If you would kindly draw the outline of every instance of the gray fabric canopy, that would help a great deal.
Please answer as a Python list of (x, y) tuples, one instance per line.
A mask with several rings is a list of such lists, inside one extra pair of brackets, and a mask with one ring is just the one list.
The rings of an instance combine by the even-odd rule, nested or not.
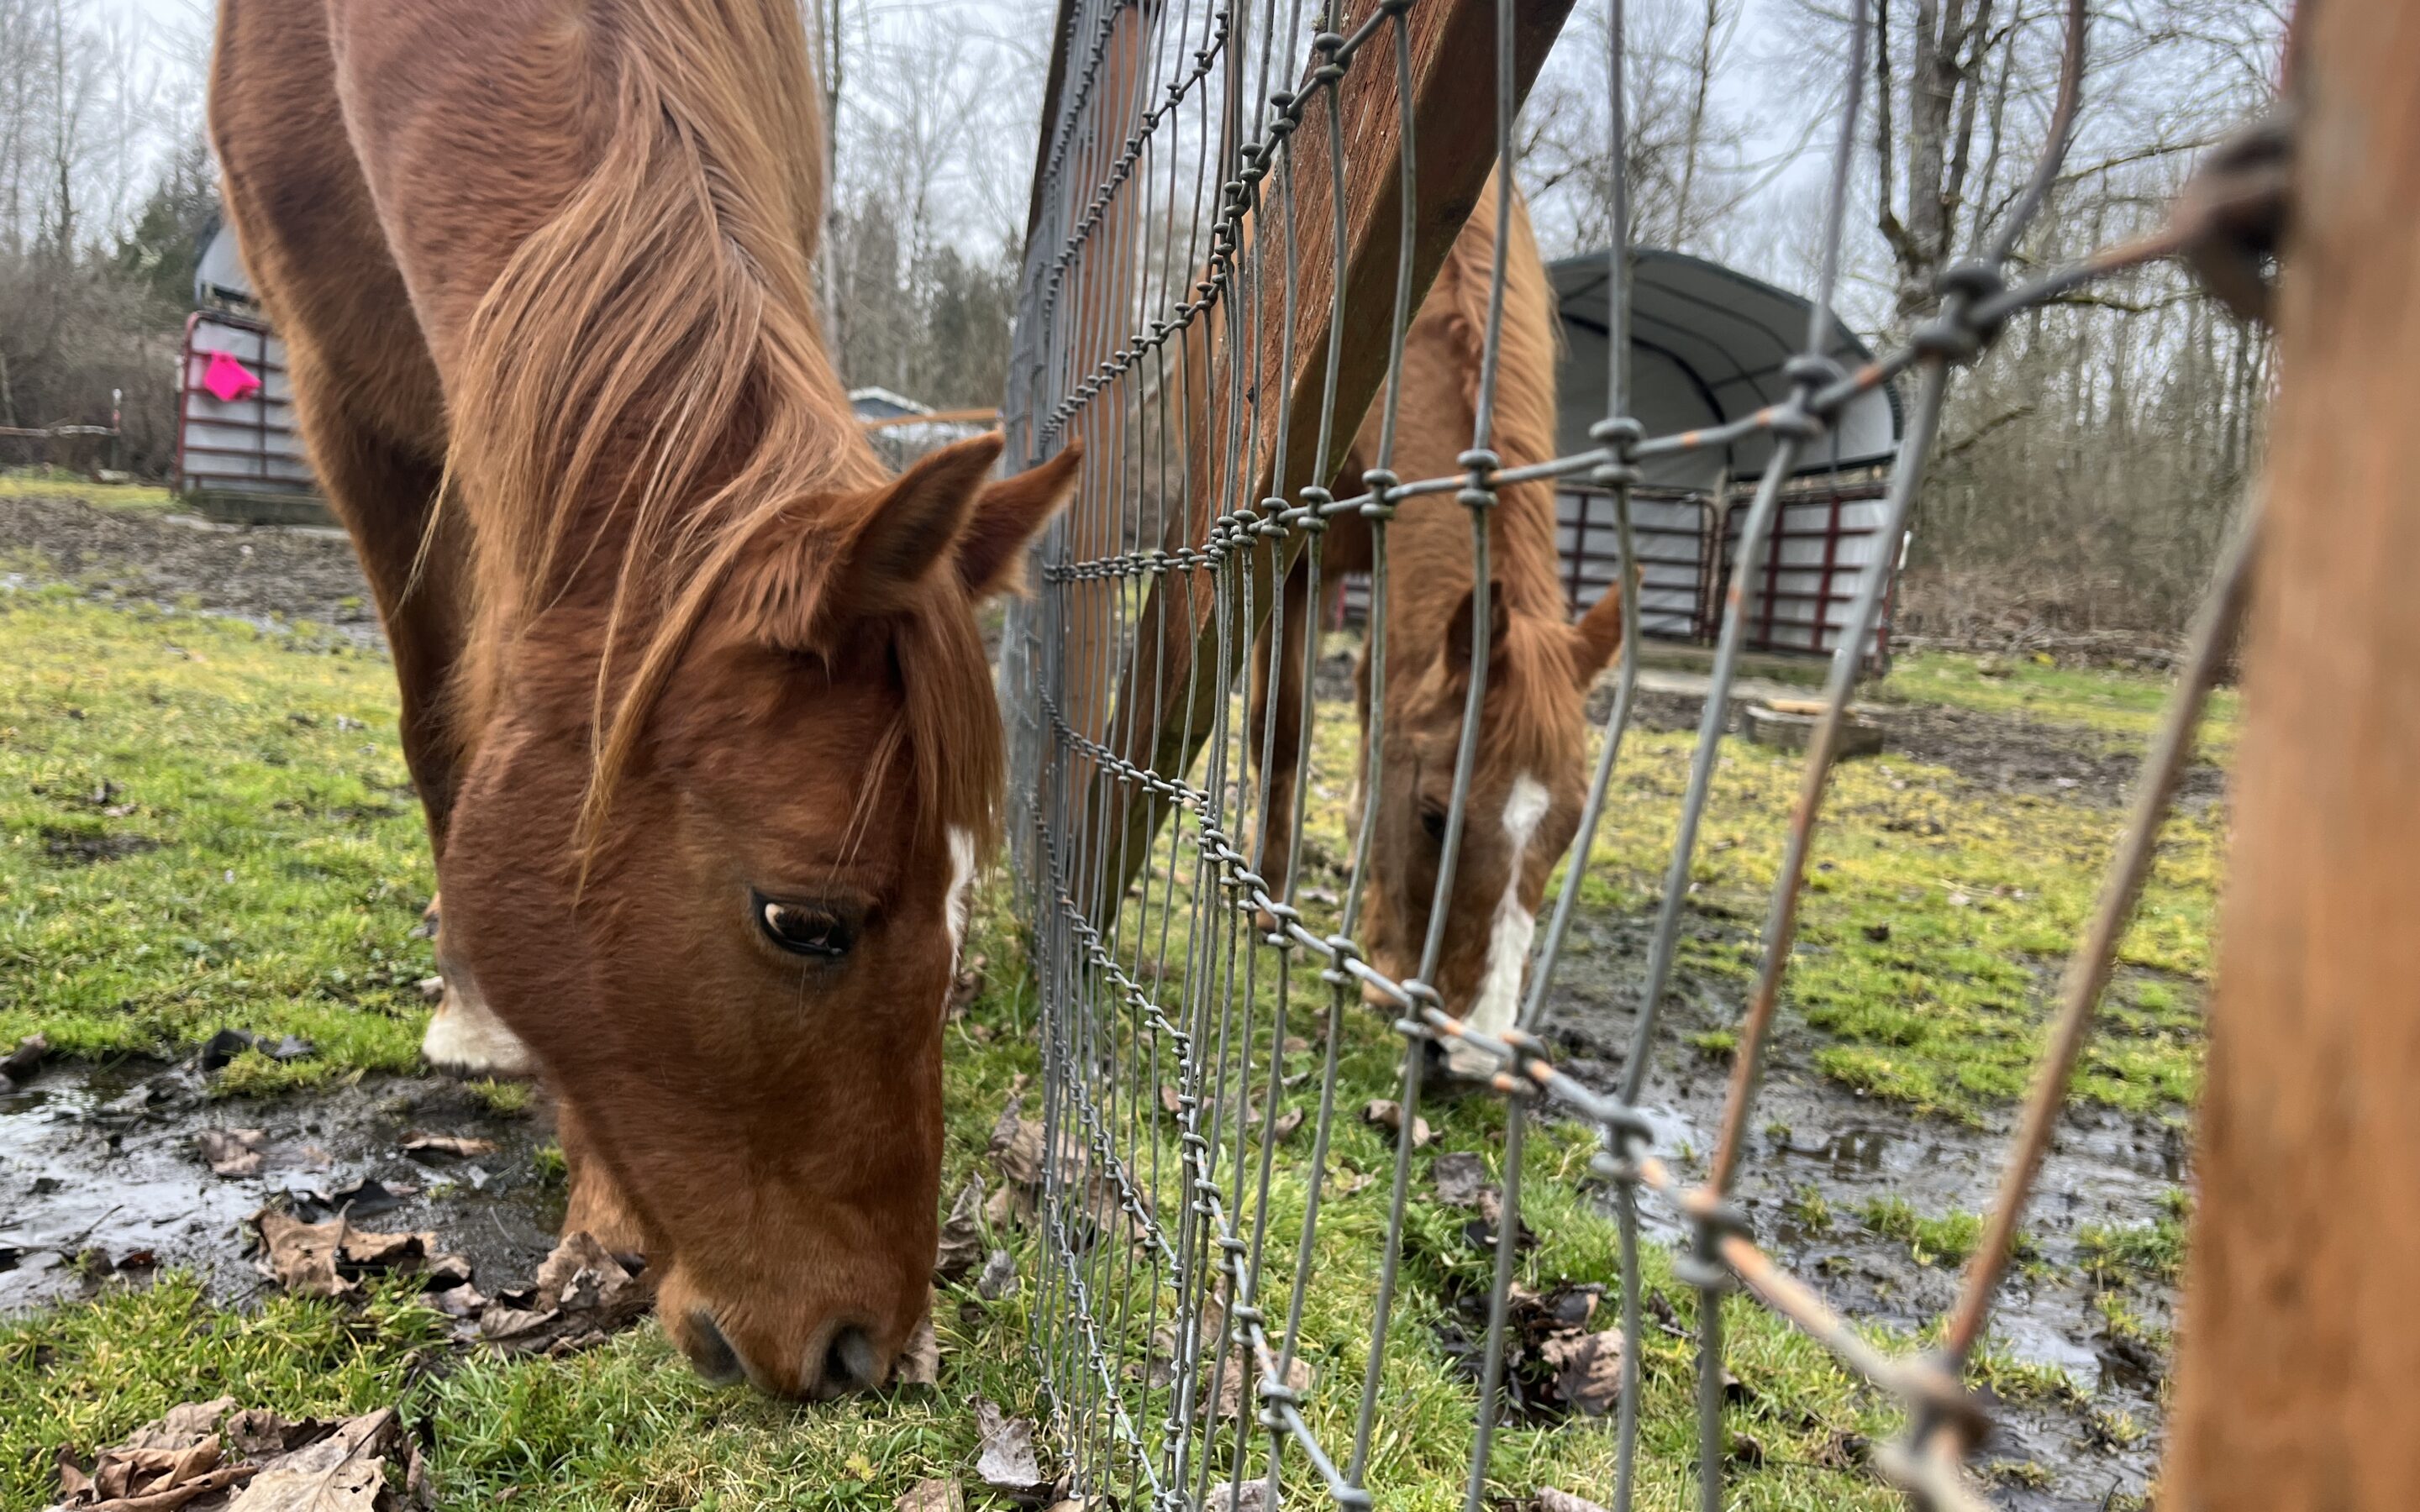
[[(1640, 248), (1633, 256), (1632, 411), (1657, 436), (1732, 421), (1789, 396), (1783, 366), (1806, 343), (1811, 306), (1809, 301), (1704, 259), (1671, 252)], [(1560, 448), (1566, 455), (1590, 449), (1589, 427), (1606, 415), (1609, 271), (1604, 252), (1558, 260), (1548, 270), (1559, 301), (1567, 349), (1559, 367)], [(1800, 471), (1885, 460), (1896, 450), (1901, 426), (1897, 395), (1886, 387), (1852, 399), (1835, 426), (1802, 457)], [(1647, 481), (1678, 486), (1711, 487), (1725, 469), (1734, 480), (1760, 475), (1771, 455), (1771, 438), (1761, 433), (1724, 448), (1655, 463), (1647, 469)], [(1871, 352), (1835, 318), (1828, 355), (1850, 370), (1871, 359)]]

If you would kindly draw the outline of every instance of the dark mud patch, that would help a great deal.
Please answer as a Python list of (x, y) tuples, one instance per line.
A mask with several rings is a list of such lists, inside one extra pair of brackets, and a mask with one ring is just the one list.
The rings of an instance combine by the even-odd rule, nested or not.
[[(2143, 765), (2142, 742), (2086, 729), (1946, 705), (1874, 705), (1874, 714), (1885, 729), (1885, 750), (1952, 769), (1975, 785), (1997, 792), (2051, 795), (2104, 807), (2119, 807), (2129, 800)], [(2180, 786), (2180, 800), (2205, 804), (2224, 797), (2226, 774), (2217, 765), (2198, 764), (2188, 766)]]
[[(1978, 1460), (2023, 1462), (2037, 1484), (1996, 1488), (1998, 1504), (2044, 1512), (2102, 1507), (2112, 1492), (2141, 1494), (2156, 1464), (2161, 1434), (2160, 1361), (2135, 1342), (2110, 1338), (2085, 1265), (2085, 1228), (2147, 1225), (2160, 1217), (2185, 1174), (2185, 1141), (2169, 1123), (2079, 1105), (2063, 1118), (2024, 1225), (2034, 1249), (1996, 1297), (1992, 1327), (2002, 1348), (2021, 1361), (2064, 1371), (2082, 1396), (2015, 1394), (1993, 1408), (1996, 1429)], [(1926, 1219), (1993, 1208), (2012, 1118), (2005, 1112), (1977, 1127), (1913, 1117), (1823, 1076), (1810, 1066), (1816, 1038), (1785, 1015), (1753, 1117), (1737, 1195), (1761, 1246), (1848, 1317), (1916, 1332), (1954, 1304), (1962, 1267), (1949, 1260), (1919, 1261), (1909, 1241), (1870, 1228), (1865, 1216), (1874, 1204), (1903, 1203)], [(1601, 1091), (1617, 1087), (1632, 1033), (1647, 932), (1643, 922), (1597, 915), (1575, 922), (1575, 953), (1566, 957), (1547, 1003), (1547, 1019), (1564, 1069)], [(1730, 1070), (1727, 1057), (1693, 1047), (1689, 1035), (1735, 1025), (1737, 991), (1682, 979), (1667, 1008), (1642, 1103), (1660, 1151), (1692, 1180), (1701, 1176), (1718, 1133)], [(2171, 1326), (2173, 1288), (2148, 1282), (2127, 1291), (2131, 1309), (2153, 1329)], [(1685, 1237), (1668, 1211), (1651, 1200), (1642, 1211), (1665, 1241)], [(2123, 1447), (2110, 1443), (2111, 1423), (2139, 1426), (2142, 1437)]]
[[(246, 1251), (245, 1217), (276, 1202), (316, 1220), (349, 1206), (367, 1227), (393, 1231), (433, 1229), (444, 1249), (473, 1259), (475, 1281), (489, 1288), (524, 1281), (551, 1249), (563, 1205), (560, 1186), (542, 1173), (535, 1151), (551, 1134), (547, 1118), (498, 1116), (449, 1079), (379, 1077), (284, 1099), (209, 1099), (205, 1080), (185, 1067), (132, 1066), (109, 1070), (54, 1064), (23, 1090), (0, 1099), (0, 1317), (89, 1295), (105, 1284), (141, 1284), (165, 1268), (198, 1273), (215, 1299), (239, 1305), (267, 1288)], [(238, 1178), (213, 1175), (197, 1136), (225, 1128), (264, 1131), (259, 1170)], [(465, 1158), (408, 1156), (398, 1147), (414, 1131), (468, 1135), (495, 1148)]]
[[(1938, 704), (1860, 703), (1863, 714), (1884, 727), (1884, 760), (1895, 755), (1950, 769), (1973, 787), (1990, 792), (2048, 795), (2099, 807), (2118, 808), (2129, 802), (2145, 756), (2142, 741), (2083, 727)], [(1634, 723), (1639, 728), (1659, 732), (1694, 732), (1699, 728), (1704, 702), (1702, 693), (1640, 688), (1635, 702)], [(2219, 765), (2190, 764), (2180, 785), (2180, 798), (2189, 805), (2223, 800), (2226, 776)], [(1600, 723), (1611, 706), (1611, 682), (1602, 681), (1590, 698), (1590, 717)], [(1737, 736), (1741, 724), (1736, 695), (1729, 729)], [(1802, 696), (1816, 698), (1820, 690), (1807, 689)]]
[(161, 842), (154, 838), (132, 833), (89, 831), (45, 826), (39, 833), (46, 856), (67, 866), (92, 865), (158, 849)]
[(48, 575), (104, 600), (147, 602), (256, 620), (303, 620), (336, 627), (364, 641), (380, 640), (374, 608), (349, 543), (341, 532), (326, 529), (226, 527), (193, 519), (98, 508), (71, 499), (34, 496), (0, 500), (0, 562), (24, 571), (27, 558), (39, 558)]

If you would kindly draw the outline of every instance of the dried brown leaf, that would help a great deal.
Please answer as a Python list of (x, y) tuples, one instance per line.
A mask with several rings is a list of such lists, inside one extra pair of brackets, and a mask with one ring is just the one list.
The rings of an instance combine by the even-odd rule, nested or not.
[(492, 1303), (480, 1316), (479, 1331), (482, 1336), (499, 1340), (521, 1338), (545, 1330), (561, 1317), (560, 1311), (552, 1308), (521, 1309)]
[(938, 1384), (940, 1361), (940, 1351), (937, 1333), (929, 1314), (919, 1322), (908, 1338), (894, 1366), (894, 1383), (901, 1386), (933, 1386)]
[(399, 1147), (404, 1152), (417, 1154), (438, 1154), (465, 1158), (493, 1152), (497, 1148), (493, 1141), (469, 1136), (438, 1134), (416, 1131), (408, 1134)]
[[(1255, 1401), (1262, 1372), (1249, 1354), (1231, 1354), (1223, 1364), (1217, 1403), (1217, 1415), (1222, 1420), (1236, 1419), (1248, 1398)], [(1295, 1392), (1307, 1391), (1312, 1383), (1312, 1372), (1307, 1362), (1297, 1357), (1289, 1362), (1284, 1381)]]
[[(1363, 1109), (1363, 1118), (1366, 1122), (1400, 1134), (1403, 1123), (1403, 1113), (1398, 1103), (1391, 1100), (1373, 1100)], [(1425, 1119), (1415, 1114), (1412, 1120), (1411, 1139), (1414, 1149), (1426, 1147), (1432, 1141), (1432, 1132)]]
[(388, 1456), (400, 1448), (404, 1437), (400, 1418), (390, 1407), (345, 1421), (331, 1435), (267, 1462), (230, 1505), (227, 1512), (377, 1512), (380, 1492), (387, 1489)]
[(1017, 1499), (1035, 1499), (1047, 1491), (1048, 1483), (1042, 1476), (1033, 1443), (1034, 1424), (1024, 1418), (1008, 1418), (989, 1399), (976, 1401), (976, 1422), (980, 1442), (977, 1473), (989, 1485)]
[(258, 1129), (205, 1129), (195, 1135), (200, 1154), (214, 1175), (225, 1178), (249, 1177), (259, 1172), (264, 1161), (263, 1148), (266, 1138), (265, 1131)]
[(1017, 1269), (1013, 1256), (1005, 1249), (992, 1250), (976, 1283), (976, 1293), (985, 1301), (997, 1301), (1015, 1293), (1017, 1286)]
[(984, 1207), (985, 1224), (994, 1230), (1030, 1226), (1039, 1214), (1034, 1194), (1029, 1189), (1012, 1184), (1004, 1184), (993, 1191)]
[(1541, 1347), (1541, 1354), (1557, 1370), (1556, 1386), (1563, 1399), (1575, 1411), (1590, 1417), (1606, 1416), (1618, 1404), (1621, 1396), (1623, 1340), (1618, 1329), (1588, 1334), (1565, 1333), (1549, 1336)]
[(962, 1279), (978, 1262), (984, 1252), (981, 1224), (985, 1193), (980, 1177), (971, 1177), (954, 1199), (940, 1230), (933, 1278), (937, 1283), (949, 1284)]
[(932, 1478), (919, 1482), (896, 1501), (893, 1512), (965, 1512), (965, 1499), (962, 1488), (953, 1479)]
[(582, 1327), (616, 1327), (635, 1317), (648, 1305), (648, 1288), (586, 1230), (576, 1230), (563, 1238), (540, 1266), (535, 1283), (540, 1310), (555, 1308), (568, 1315), (578, 1315)]
[(340, 1219), (322, 1224), (305, 1224), (287, 1213), (263, 1209), (255, 1218), (261, 1240), (261, 1255), (256, 1265), (265, 1276), (287, 1291), (301, 1296), (345, 1297), (355, 1289), (352, 1282), (338, 1273), (337, 1250), (344, 1225)]
[(1437, 1199), (1450, 1206), (1469, 1208), (1477, 1205), (1481, 1192), (1487, 1189), (1490, 1179), (1483, 1159), (1476, 1153), (1453, 1152), (1437, 1155), (1433, 1165), (1432, 1173)]
[(1606, 1512), (1602, 1506), (1576, 1495), (1552, 1488), (1540, 1488), (1535, 1495), (1540, 1512)]

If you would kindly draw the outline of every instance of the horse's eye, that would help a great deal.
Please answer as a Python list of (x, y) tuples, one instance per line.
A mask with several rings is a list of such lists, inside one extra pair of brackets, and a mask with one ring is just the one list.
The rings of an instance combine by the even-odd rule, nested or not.
[(753, 900), (757, 925), (770, 943), (789, 953), (816, 958), (837, 958), (846, 954), (854, 939), (848, 923), (830, 911), (812, 904), (778, 902), (758, 896)]
[(1450, 813), (1447, 809), (1424, 805), (1420, 811), (1420, 820), (1424, 831), (1431, 841), (1441, 843), (1445, 836)]

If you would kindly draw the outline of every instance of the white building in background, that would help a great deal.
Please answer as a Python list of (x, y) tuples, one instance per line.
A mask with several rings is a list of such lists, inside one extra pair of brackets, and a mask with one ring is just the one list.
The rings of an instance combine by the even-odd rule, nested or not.
[[(1807, 345), (1811, 301), (1733, 270), (1687, 255), (1641, 248), (1632, 261), (1631, 410), (1652, 437), (1716, 427), (1791, 396), (1785, 364)], [(1749, 650), (1829, 655), (1846, 620), (1859, 572), (1877, 553), (1882, 490), (1902, 430), (1899, 396), (1886, 385), (1857, 395), (1801, 460), (1786, 488), (1748, 619)], [(1747, 499), (1772, 460), (1773, 437), (1759, 430), (1730, 445), (1649, 462), (1634, 497), (1633, 522), (1644, 580), (1640, 605), (1645, 633), (1669, 640), (1710, 644), (1717, 633)], [(1559, 449), (1566, 455), (1592, 449), (1589, 429), (1605, 416), (1608, 381), (1609, 259), (1600, 252), (1550, 264), (1566, 345), (1559, 366)], [(1594, 602), (1621, 575), (1612, 498), (1582, 482), (1566, 481), (1558, 493), (1566, 586), (1575, 613)], [(1824, 353), (1850, 373), (1872, 360), (1870, 350), (1834, 317)], [(1887, 648), (1888, 612), (1869, 656), (1879, 659)]]

